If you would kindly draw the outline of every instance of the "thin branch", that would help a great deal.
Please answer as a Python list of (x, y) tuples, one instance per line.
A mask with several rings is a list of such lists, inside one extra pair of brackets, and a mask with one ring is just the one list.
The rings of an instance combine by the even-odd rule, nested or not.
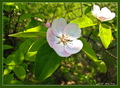
[[(107, 50), (109, 50), (114, 48), (115, 46), (115, 45), (107, 49), (106, 49), (99, 43), (95, 41), (89, 37), (90, 42), (91, 41), (94, 43), (99, 47), (100, 47), (99, 51), (95, 52), (97, 53), (103, 51), (104, 51), (109, 55), (115, 59), (116, 59), (118, 58)], [(88, 39), (88, 37), (84, 36), (83, 37), (87, 39)]]
[(105, 50), (106, 53), (112, 57), (116, 59), (118, 58), (115, 56), (107, 50)]

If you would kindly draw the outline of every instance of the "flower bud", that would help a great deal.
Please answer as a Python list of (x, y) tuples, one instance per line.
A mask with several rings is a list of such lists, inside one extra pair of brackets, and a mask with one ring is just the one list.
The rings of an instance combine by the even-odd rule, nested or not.
[(49, 22), (48, 21), (45, 25), (45, 27), (49, 28), (51, 26)]

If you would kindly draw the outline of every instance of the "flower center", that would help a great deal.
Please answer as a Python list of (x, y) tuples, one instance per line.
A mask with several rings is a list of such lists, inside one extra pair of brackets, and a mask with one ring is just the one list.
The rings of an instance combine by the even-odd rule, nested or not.
[(63, 45), (67, 44), (68, 41), (70, 41), (70, 39), (69, 35), (65, 34), (61, 34), (63, 35), (60, 37), (56, 37), (60, 39), (59, 43), (57, 44), (61, 43), (65, 44)]

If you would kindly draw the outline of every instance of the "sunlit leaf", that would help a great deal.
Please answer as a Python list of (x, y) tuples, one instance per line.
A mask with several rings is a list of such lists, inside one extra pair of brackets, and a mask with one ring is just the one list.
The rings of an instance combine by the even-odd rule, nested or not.
[(102, 43), (106, 49), (107, 49), (112, 40), (113, 36), (112, 38), (112, 32), (109, 26), (105, 24), (100, 24), (99, 27), (99, 32), (98, 36), (99, 36), (102, 42)]
[(25, 59), (29, 61), (35, 61), (36, 54), (40, 46), (44, 44), (46, 41), (46, 39), (45, 38), (41, 38), (39, 39), (34, 42), (33, 41), (33, 45), (32, 43), (28, 50), (26, 54), (26, 55)]
[(46, 30), (47, 28), (46, 27), (38, 26), (37, 27), (31, 28), (26, 30), (26, 31), (13, 34), (12, 34), (8, 36), (15, 37), (45, 37), (46, 35)]
[(6, 65), (16, 65), (15, 60), (15, 56), (16, 55), (12, 54), (8, 56), (4, 61)]
[(10, 6), (16, 4), (14, 3), (3, 3), (6, 5)]
[(26, 76), (26, 72), (23, 66), (16, 66), (13, 71), (14, 71), (15, 75), (22, 81), (24, 80)]
[(4, 70), (4, 75), (6, 75), (10, 73), (14, 68), (16, 66), (9, 65), (11, 66), (7, 66)]
[(45, 44), (41, 46), (38, 51), (36, 56), (35, 63), (35, 74), (36, 78), (40, 80), (41, 81), (45, 80), (47, 78), (53, 74), (53, 73), (58, 67), (59, 66), (62, 59), (62, 58), (57, 55), (52, 48), (49, 48), (51, 47), (47, 44)]
[(74, 23), (79, 24), (77, 25), (81, 28), (83, 28), (91, 26), (96, 25), (96, 23), (92, 23), (94, 22), (88, 17), (84, 15), (83, 17), (77, 18), (76, 19), (71, 21), (71, 23)]
[(12, 54), (7, 57), (4, 61), (6, 65), (18, 65), (22, 63), (24, 59), (24, 55), (22, 51), (18, 49), (15, 54)]
[(23, 42), (22, 42), (20, 46), (19, 45), (19, 49), (23, 52), (24, 56), (28, 50), (30, 46), (35, 40), (29, 39), (27, 39)]
[(15, 62), (18, 66), (19, 65), (23, 62), (24, 58), (24, 56), (23, 52), (19, 49), (18, 49), (15, 54)]
[(16, 37), (42, 37), (40, 36), (45, 37), (45, 33), (43, 32), (21, 32), (14, 34), (13, 34), (9, 36)]

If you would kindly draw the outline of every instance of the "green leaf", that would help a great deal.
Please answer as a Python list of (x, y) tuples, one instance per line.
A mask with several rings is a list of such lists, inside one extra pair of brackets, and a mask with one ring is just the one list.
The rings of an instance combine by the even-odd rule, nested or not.
[(40, 23), (39, 21), (33, 18), (31, 18), (31, 22), (26, 26), (27, 29), (38, 26)]
[(106, 65), (102, 60), (98, 60), (98, 59), (93, 49), (92, 48), (84, 38), (80, 37), (80, 39), (83, 43), (83, 46), (82, 51), (88, 55), (88, 58), (89, 56), (91, 60), (95, 62), (95, 63), (98, 67), (98, 70), (101, 72), (106, 73), (107, 69)]
[(93, 21), (88, 17), (84, 15), (85, 16), (79, 17), (81, 18), (76, 18), (76, 19), (71, 21), (71, 23), (77, 23), (80, 28), (83, 28), (95, 25), (97, 24), (93, 23)]
[(84, 14), (86, 14), (90, 12), (91, 12), (92, 7), (91, 6), (87, 6), (87, 7), (84, 12)]
[(35, 40), (29, 39), (27, 39), (23, 42), (22, 43), (19, 48), (23, 53), (25, 55), (28, 50), (30, 46)]
[(8, 45), (3, 45), (3, 48), (4, 50), (14, 48), (12, 46)]
[(118, 29), (117, 25), (114, 25), (114, 31), (118, 31)]
[(19, 19), (20, 20), (28, 19), (32, 17), (32, 15), (28, 13), (24, 13), (26, 14), (22, 14)]
[(36, 14), (32, 16), (35, 17), (42, 19), (42, 20), (45, 19), (45, 15), (41, 14)]
[(19, 49), (18, 49), (15, 54), (12, 54), (7, 57), (4, 61), (6, 65), (18, 65), (22, 63), (24, 59), (24, 55), (22, 51)]
[(2, 39), (4, 41), (7, 39)]
[(16, 85), (20, 84), (24, 84), (20, 81), (18, 80), (11, 80), (10, 84), (18, 84)]
[(42, 32), (40, 31), (45, 32), (47, 31), (47, 28), (43, 26), (36, 26), (38, 27), (34, 27), (26, 30), (25, 32)]
[(106, 49), (107, 49), (111, 42), (113, 37), (112, 36), (112, 32), (109, 26), (105, 24), (100, 24), (99, 27), (99, 32), (98, 36), (99, 36), (102, 42), (102, 43)]
[(45, 38), (41, 38), (39, 39), (34, 42), (33, 41), (33, 45), (32, 43), (28, 50), (25, 57), (25, 60), (31, 61), (35, 61), (35, 58), (38, 50), (40, 46), (42, 46), (46, 41), (46, 39)]
[(36, 78), (37, 78), (41, 81), (45, 80), (47, 78), (52, 75), (52, 74), (58, 67), (59, 66), (62, 59), (62, 58), (57, 55), (52, 48), (49, 48), (51, 47), (47, 44), (45, 44), (41, 46), (38, 51), (36, 56), (35, 63), (35, 74)]
[(14, 61), (15, 57), (15, 56), (16, 55), (12, 54), (8, 56), (4, 61), (6, 65), (16, 65), (15, 60)]
[(17, 37), (37, 37), (44, 36), (45, 38), (45, 33), (44, 32), (38, 33), (40, 32), (21, 32), (14, 34), (8, 36)]
[(16, 66), (13, 71), (14, 71), (15, 75), (22, 81), (24, 80), (26, 76), (26, 72), (23, 66)]
[(4, 75), (6, 75), (10, 73), (14, 68), (16, 66), (10, 66), (12, 65), (8, 66), (4, 69)]
[(83, 46), (82, 51), (86, 53), (90, 58), (92, 61), (97, 61), (98, 60), (96, 55), (93, 49), (92, 48), (84, 38), (80, 37), (80, 39), (83, 43)]
[(15, 62), (18, 66), (19, 65), (23, 62), (24, 58), (24, 56), (23, 52), (19, 49), (18, 49), (15, 54)]
[(26, 5), (23, 4), (25, 3), (16, 3), (16, 9), (21, 9), (25, 11), (27, 11)]
[(9, 35), (9, 36), (14, 37), (46, 37), (46, 32), (47, 28), (46, 27), (38, 26), (33, 28), (32, 28), (25, 30), (27, 31), (21, 32), (14, 34)]
[(13, 74), (6, 74), (8, 75), (4, 75), (3, 82), (4, 80), (4, 84), (10, 84), (10, 82), (14, 79)]
[(11, 6), (12, 4), (12, 6), (16, 3), (3, 3), (6, 5)]
[(107, 68), (105, 63), (101, 60), (97, 61), (96, 60), (96, 64), (98, 65), (98, 70), (103, 73), (106, 73), (107, 72)]

